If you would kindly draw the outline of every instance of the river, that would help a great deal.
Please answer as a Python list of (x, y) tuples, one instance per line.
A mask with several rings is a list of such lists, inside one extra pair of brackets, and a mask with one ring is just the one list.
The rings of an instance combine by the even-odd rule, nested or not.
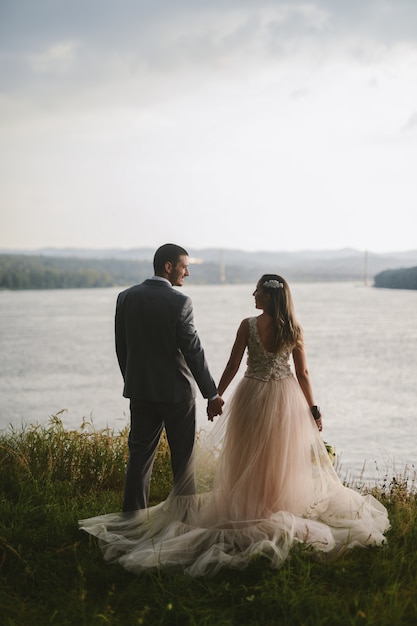
[[(322, 409), (324, 421), (323, 437), (336, 448), (341, 469), (345, 476), (371, 478), (405, 470), (413, 474), (417, 460), (417, 292), (369, 288), (355, 283), (293, 283), (292, 290), (298, 318), (305, 331), (308, 362), (316, 400)], [(0, 429), (18, 428), (24, 423), (43, 423), (59, 412), (66, 428), (79, 428), (84, 418), (92, 420), (97, 428), (109, 426), (119, 432), (128, 422), (128, 401), (122, 397), (122, 382), (114, 351), (114, 310), (118, 289), (97, 289), (0, 292)], [(196, 286), (189, 283), (183, 289), (193, 300), (196, 325), (214, 378), (218, 381), (227, 360), (237, 328), (242, 318), (255, 314), (252, 293), (255, 285)], [(205, 415), (205, 402), (198, 398), (198, 427), (210, 428)], [(225, 397), (225, 401), (244, 370), (245, 363)]]

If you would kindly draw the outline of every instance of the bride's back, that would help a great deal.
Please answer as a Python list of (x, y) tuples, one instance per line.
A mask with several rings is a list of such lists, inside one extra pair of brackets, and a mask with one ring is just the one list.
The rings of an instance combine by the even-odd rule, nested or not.
[(275, 344), (276, 342), (276, 333), (273, 320), (271, 316), (266, 313), (263, 313), (257, 317), (257, 326), (258, 334), (262, 344), (267, 352), (274, 353), (276, 352)]

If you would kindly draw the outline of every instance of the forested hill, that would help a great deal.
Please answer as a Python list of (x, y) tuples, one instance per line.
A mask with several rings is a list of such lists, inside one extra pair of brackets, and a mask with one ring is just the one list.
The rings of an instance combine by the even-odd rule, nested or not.
[(412, 267), (410, 268), (405, 268), (392, 270), (388, 270), (381, 272), (375, 276), (374, 281), (375, 287), (397, 289), (408, 289), (417, 290), (417, 267)]
[(142, 261), (105, 260), (35, 256), (27, 255), (0, 255), (0, 288), (13, 290), (30, 289), (53, 289), (107, 287), (135, 283), (149, 275), (149, 263)]

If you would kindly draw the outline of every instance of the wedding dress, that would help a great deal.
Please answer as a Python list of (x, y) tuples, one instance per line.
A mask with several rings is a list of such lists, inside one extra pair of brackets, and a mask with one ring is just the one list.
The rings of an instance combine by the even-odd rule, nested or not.
[(385, 542), (384, 533), (389, 527), (387, 511), (371, 494), (365, 496), (343, 485), (334, 468), (297, 380), (291, 370), (289, 352), (268, 353), (262, 344), (257, 330), (256, 317), (249, 319), (249, 335), (247, 370), (211, 433), (199, 439), (196, 464), (201, 483), (208, 483), (212, 473), (214, 477), (209, 490), (192, 496), (170, 496), (158, 505), (131, 514), (113, 513), (80, 521), (80, 528), (98, 538), (105, 560), (119, 563), (133, 574), (162, 567), (183, 571), (192, 576), (214, 574), (222, 568), (244, 568), (254, 555), (263, 555), (269, 559), (272, 567), (281, 567), (294, 544), (302, 544), (319, 556), (333, 558), (345, 550), (358, 546), (380, 545)]

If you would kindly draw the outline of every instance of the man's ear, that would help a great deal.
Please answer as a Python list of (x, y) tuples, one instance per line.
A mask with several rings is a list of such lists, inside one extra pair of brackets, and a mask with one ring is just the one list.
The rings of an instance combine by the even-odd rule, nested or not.
[(173, 265), (171, 261), (167, 261), (164, 266), (165, 272), (166, 274), (170, 274), (173, 268)]

